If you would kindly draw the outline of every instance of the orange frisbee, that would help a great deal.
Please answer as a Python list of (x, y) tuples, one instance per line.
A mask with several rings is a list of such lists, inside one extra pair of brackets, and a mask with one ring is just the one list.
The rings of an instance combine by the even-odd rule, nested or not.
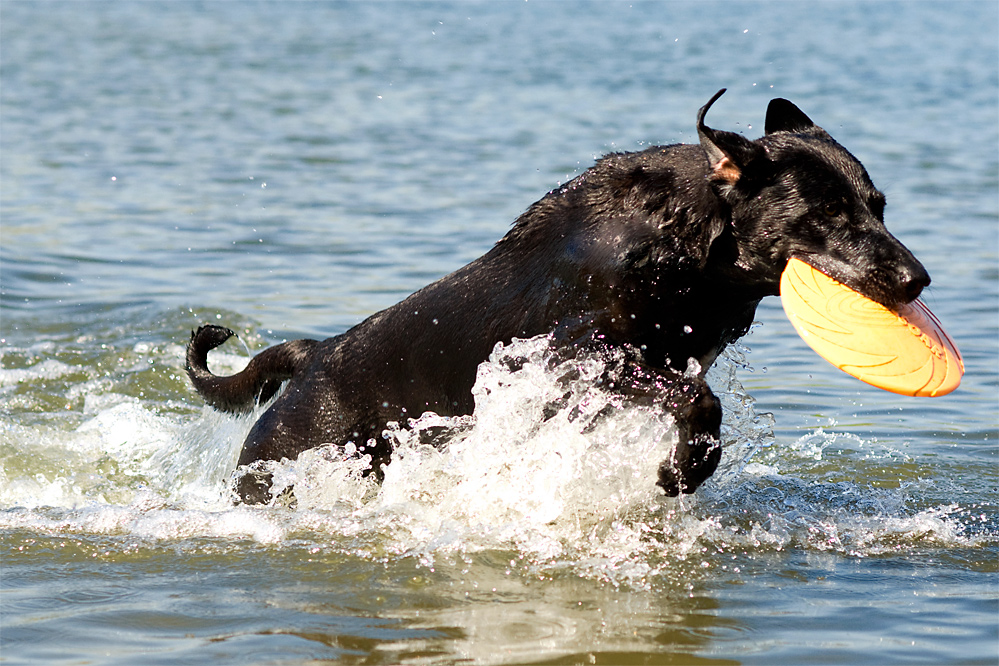
[(893, 311), (838, 282), (801, 260), (792, 258), (781, 276), (780, 295), (785, 313), (800, 336), (817, 354), (841, 370), (873, 386), (896, 393), (915, 396), (942, 396), (956, 389), (964, 372), (963, 361), (957, 347), (928, 308), (918, 299)]

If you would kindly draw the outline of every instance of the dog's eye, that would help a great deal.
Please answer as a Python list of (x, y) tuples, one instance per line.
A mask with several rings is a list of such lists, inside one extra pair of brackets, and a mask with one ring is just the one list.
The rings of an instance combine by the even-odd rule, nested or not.
[(829, 202), (824, 205), (822, 210), (824, 214), (830, 217), (836, 217), (840, 215), (843, 211), (843, 207), (842, 203), (838, 202)]

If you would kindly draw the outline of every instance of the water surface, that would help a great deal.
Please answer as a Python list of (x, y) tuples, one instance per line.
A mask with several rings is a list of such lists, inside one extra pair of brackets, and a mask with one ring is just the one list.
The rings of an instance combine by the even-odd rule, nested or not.
[[(7, 0), (0, 5), (0, 528), (2, 532), (0, 661), (11, 664), (358, 663), (995, 664), (997, 656), (999, 521), (995, 447), (999, 426), (999, 20), (995, 2), (909, 3), (38, 3)], [(788, 97), (859, 157), (888, 197), (888, 226), (927, 266), (935, 282), (923, 297), (957, 340), (968, 370), (960, 390), (935, 400), (905, 399), (867, 387), (827, 366), (796, 337), (774, 299), (761, 305), (756, 328), (709, 375), (726, 408), (724, 466), (695, 496), (672, 500), (660, 496), (650, 481), (673, 433), (661, 413), (625, 409), (584, 433), (565, 411), (546, 421), (538, 415), (561, 371), (546, 368), (544, 339), (514, 344), (482, 368), (480, 409), (443, 451), (420, 445), (413, 431), (436, 425), (431, 419), (397, 432), (398, 451), (381, 486), (361, 477), (363, 462), (325, 449), (274, 468), (280, 483), (294, 483), (296, 502), (266, 507), (232, 506), (226, 486), (251, 418), (234, 419), (206, 410), (183, 376), (183, 347), (191, 329), (206, 320), (237, 328), (247, 348), (230, 343), (211, 359), (220, 372), (240, 369), (252, 352), (287, 338), (332, 336), (485, 252), (528, 205), (611, 151), (696, 140), (695, 111), (721, 86), (730, 90), (711, 110), (711, 126), (759, 136), (768, 99)], [(595, 409), (614, 400), (585, 381), (595, 358), (573, 390), (574, 405)], [(510, 374), (503, 353), (529, 359), (521, 372)]]

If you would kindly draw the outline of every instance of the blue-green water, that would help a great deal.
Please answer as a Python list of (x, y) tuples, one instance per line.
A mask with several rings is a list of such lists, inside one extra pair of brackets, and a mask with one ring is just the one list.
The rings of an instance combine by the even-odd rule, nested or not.
[[(0, 1), (0, 355), (0, 663), (9, 664), (593, 664), (995, 664), (999, 659), (999, 475), (999, 9), (995, 2), (725, 3), (49, 3)], [(730, 90), (711, 111), (711, 126), (758, 136), (770, 97), (789, 97), (861, 159), (889, 199), (888, 227), (922, 259), (935, 281), (923, 298), (958, 342), (968, 370), (960, 390), (942, 399), (906, 399), (867, 387), (826, 365), (795, 336), (775, 300), (760, 307), (760, 325), (710, 375), (727, 408), (724, 468), (694, 496), (673, 501), (656, 495), (651, 479), (669, 425), (627, 409), (585, 436), (557, 417), (542, 425), (531, 410), (552, 379), (541, 372), (504, 376), (502, 364), (488, 365), (483, 380), (497, 382), (468, 436), (441, 451), (418, 446), (406, 432), (381, 487), (360, 477), (357, 462), (321, 452), (279, 467), (279, 479), (295, 483), (297, 506), (232, 507), (225, 487), (249, 419), (235, 420), (206, 411), (184, 378), (182, 352), (190, 329), (206, 319), (236, 327), (253, 351), (286, 338), (333, 335), (484, 252), (528, 205), (606, 152), (695, 140), (695, 111), (721, 86)], [(240, 368), (249, 352), (231, 343), (212, 359), (222, 371)]]

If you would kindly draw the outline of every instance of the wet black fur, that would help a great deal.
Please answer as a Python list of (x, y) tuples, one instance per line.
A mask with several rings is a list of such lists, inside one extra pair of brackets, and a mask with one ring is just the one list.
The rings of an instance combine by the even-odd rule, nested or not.
[[(704, 126), (703, 117), (722, 91), (698, 112), (699, 145), (656, 146), (640, 152), (608, 154), (584, 173), (531, 206), (487, 254), (338, 336), (323, 341), (295, 340), (267, 349), (233, 377), (217, 377), (207, 369), (207, 353), (233, 334), (226, 328), (205, 325), (191, 335), (186, 365), (194, 386), (210, 405), (226, 412), (244, 412), (274, 395), (285, 380), (288, 386), (250, 431), (238, 463), (291, 458), (322, 443), (368, 442), (375, 468), (390, 459), (390, 445), (380, 436), (388, 421), (403, 422), (428, 410), (443, 415), (471, 414), (475, 370), (497, 343), (549, 333), (565, 354), (604, 348), (626, 349), (625, 359), (609, 369), (606, 382), (631, 400), (664, 402), (674, 413), (681, 433), (676, 453), (660, 465), (658, 484), (670, 495), (693, 492), (716, 469), (721, 453), (718, 440), (722, 409), (702, 376), (683, 373), (692, 357), (706, 370), (725, 346), (746, 333), (761, 298), (778, 294), (779, 278), (788, 260), (796, 256), (885, 306), (896, 307), (915, 299), (930, 280), (923, 266), (883, 226), (884, 199), (858, 161), (786, 99), (773, 99), (768, 107), (765, 136), (755, 140)], [(237, 487), (245, 501), (267, 500), (267, 481), (246, 475)]]

